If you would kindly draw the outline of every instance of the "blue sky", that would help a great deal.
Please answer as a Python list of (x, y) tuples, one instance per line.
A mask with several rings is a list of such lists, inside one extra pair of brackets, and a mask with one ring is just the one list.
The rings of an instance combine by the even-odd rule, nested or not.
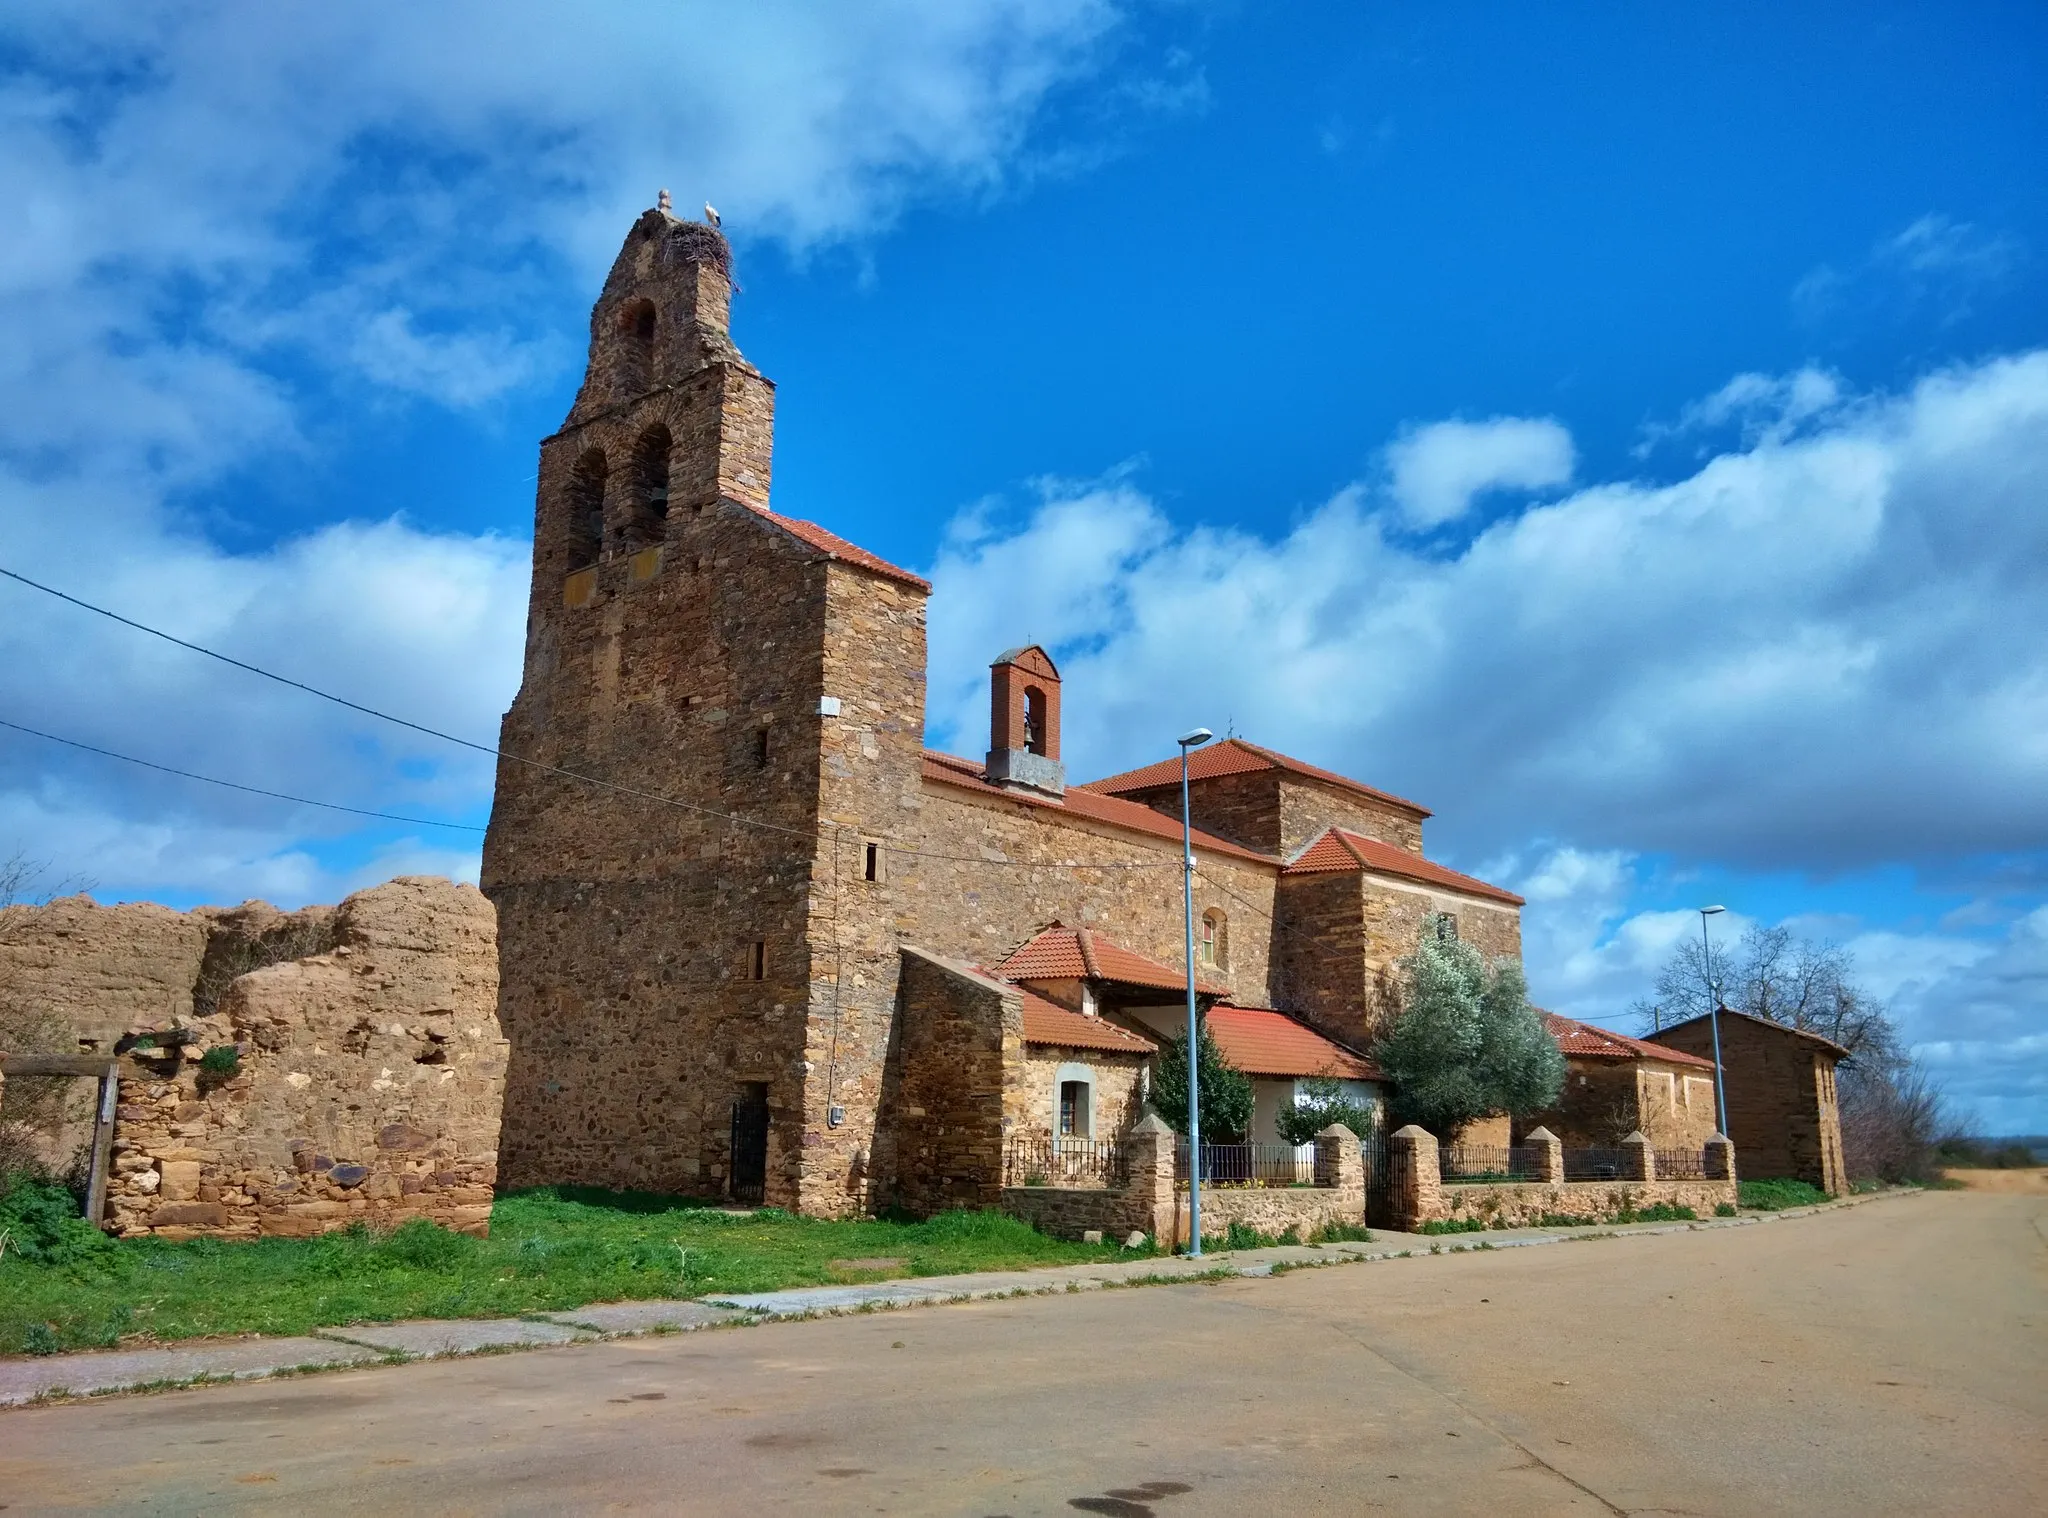
[[(0, 26), (0, 312), (0, 563), (375, 703), (487, 740), (516, 680), (535, 447), (568, 407), (596, 286), (628, 223), (660, 187), (720, 206), (739, 253), (738, 342), (780, 386), (775, 503), (934, 576), (932, 739), (977, 752), (988, 654), (1027, 637), (1055, 645), (1069, 674), (1068, 749), (1082, 771), (1142, 762), (1194, 720), (1237, 730), (1429, 803), (1433, 854), (1523, 890), (1534, 990), (1552, 1007), (1620, 1025), (1700, 900), (1845, 942), (1959, 1102), (1991, 1130), (2048, 1129), (2048, 194), (2048, 19), (2036, 6), (1289, 7), (1287, 26), (1241, 4), (897, 0), (872, 6), (488, 5), (22, 4)], [(480, 823), (489, 805), (483, 766), (0, 589), (0, 716), (178, 766), (335, 801)], [(400, 869), (475, 870), (472, 835), (342, 823), (0, 735), (0, 839), (115, 898), (324, 900)]]

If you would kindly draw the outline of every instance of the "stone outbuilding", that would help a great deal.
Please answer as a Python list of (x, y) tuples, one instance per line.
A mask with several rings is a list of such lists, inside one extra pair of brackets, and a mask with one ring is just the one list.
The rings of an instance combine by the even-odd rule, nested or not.
[(1514, 1142), (1528, 1132), (1544, 1128), (1569, 1148), (1616, 1146), (1632, 1132), (1644, 1133), (1657, 1149), (1698, 1151), (1717, 1130), (1713, 1062), (1681, 1050), (1616, 1033), (1577, 1020), (1544, 1013), (1545, 1024), (1567, 1061), (1565, 1083), (1556, 1106), (1515, 1121)]
[[(1139, 1009), (1175, 1005), (1184, 979), (1178, 761), (1162, 761), (1087, 785), (1070, 781), (1061, 745), (1064, 681), (1045, 648), (1020, 645), (991, 661), (989, 743), (979, 758), (935, 752), (925, 745), (926, 580), (778, 507), (771, 491), (775, 388), (732, 344), (730, 251), (717, 230), (650, 209), (634, 223), (596, 302), (586, 380), (560, 431), (541, 442), (524, 678), (507, 718), (481, 885), (498, 909), (508, 1067), (502, 1169), (508, 1184), (569, 1182), (750, 1199), (821, 1215), (939, 1204), (1000, 1185), (1002, 1147), (1071, 1124), (1103, 1136), (1128, 1119), (1139, 1049), (1073, 1041), (1104, 1026), (1156, 1043)], [(1426, 858), (1422, 805), (1235, 738), (1194, 754), (1197, 970), (1207, 999), (1280, 1014), (1353, 1051), (1384, 1021), (1389, 972), (1424, 934), (1463, 936), (1490, 955), (1520, 956), (1519, 897)], [(1153, 970), (1023, 978), (1002, 962), (1053, 929), (1111, 940)]]
[[(1728, 1130), (1748, 1179), (1787, 1178), (1804, 1180), (1833, 1196), (1847, 1188), (1835, 1070), (1849, 1050), (1819, 1035), (1723, 1007), (1719, 1015), (1721, 1066), (1725, 1086)], [(1649, 1042), (1712, 1062), (1714, 1047), (1713, 1019), (1704, 1015), (1652, 1033)]]

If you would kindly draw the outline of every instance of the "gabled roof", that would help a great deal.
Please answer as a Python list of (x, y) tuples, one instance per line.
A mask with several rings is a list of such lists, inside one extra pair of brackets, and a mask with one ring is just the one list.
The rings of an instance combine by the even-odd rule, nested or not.
[(1606, 1059), (1632, 1061), (1645, 1058), (1713, 1070), (1712, 1062), (1686, 1052), (1615, 1033), (1582, 1022), (1545, 1012), (1543, 1016), (1546, 1027), (1568, 1058)]
[[(1850, 1058), (1851, 1050), (1821, 1035), (1786, 1024), (1723, 1006), (1719, 1015), (1724, 1019), (1734, 1018), (1759, 1025), (1785, 1036), (1810, 1042), (1833, 1054), (1838, 1059)], [(1648, 1041), (1654, 1043), (1665, 1034), (1704, 1023), (1708, 1020), (1709, 1013), (1667, 1026)]]
[[(1071, 927), (1055, 922), (993, 967), (995, 974), (1011, 981), (1086, 979), (1163, 989), (1184, 989), (1186, 982), (1184, 971), (1137, 954), (1084, 927)], [(1228, 988), (1197, 977), (1196, 988), (1201, 994), (1227, 996)]]
[[(1069, 787), (1062, 800), (987, 783), (981, 762), (928, 750), (924, 751), (923, 778), (1034, 807), (1050, 819), (1086, 820), (1171, 841), (1177, 847), (1181, 840), (1180, 824), (1141, 804)], [(1196, 829), (1192, 837), (1196, 848), (1276, 867), (1282, 861)]]
[(1067, 1009), (1025, 990), (1022, 994), (1023, 1012), (1023, 1035), (1026, 1042), (1059, 1047), (1089, 1049), (1150, 1056), (1158, 1046), (1150, 1040), (1099, 1017), (1092, 1017)]
[(1208, 1009), (1205, 1026), (1230, 1064), (1247, 1075), (1293, 1077), (1325, 1075), (1342, 1079), (1383, 1080), (1383, 1073), (1368, 1060), (1283, 1012), (1219, 1003)]
[(832, 559), (891, 578), (927, 592), (932, 588), (928, 581), (867, 551), (812, 522), (781, 515), (762, 508), (749, 507), (755, 514)]
[[(1192, 751), (1189, 757), (1189, 774), (1191, 781), (1274, 769), (1320, 782), (1409, 812), (1421, 819), (1432, 814), (1419, 804), (1368, 786), (1344, 776), (1237, 738), (1228, 738), (1217, 744)], [(1179, 785), (1181, 759), (1177, 756), (1089, 783), (1085, 788), (1109, 795), (1121, 795)]]
[(1367, 871), (1397, 876), (1469, 895), (1479, 896), (1520, 907), (1524, 899), (1496, 886), (1435, 863), (1404, 849), (1334, 826), (1322, 834), (1280, 872), (1285, 877), (1324, 873)]

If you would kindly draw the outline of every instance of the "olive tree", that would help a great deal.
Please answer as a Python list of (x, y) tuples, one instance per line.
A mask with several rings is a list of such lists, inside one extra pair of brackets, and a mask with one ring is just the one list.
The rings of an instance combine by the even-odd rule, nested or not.
[(1490, 963), (1463, 941), (1428, 938), (1403, 963), (1403, 1008), (1389, 1033), (1374, 1046), (1374, 1056), (1395, 1087), (1394, 1104), (1403, 1117), (1447, 1138), (1467, 1122), (1497, 1114), (1524, 1114), (1552, 1106), (1562, 1090), (1566, 1067), (1560, 1050), (1529, 1001), (1522, 969), (1508, 958)]

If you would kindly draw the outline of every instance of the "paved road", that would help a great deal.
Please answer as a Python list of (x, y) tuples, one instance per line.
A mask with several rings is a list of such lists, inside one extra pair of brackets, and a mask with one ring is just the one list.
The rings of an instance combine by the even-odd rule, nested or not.
[(302, 1513), (649, 1511), (999, 1514), (1422, 1513), (2038, 1513), (2048, 1507), (2048, 1199), (1947, 1192), (1766, 1226), (1337, 1267), (1260, 1281), (1106, 1291), (738, 1329), (0, 1413), (0, 1502), (13, 1514), (78, 1507), (157, 1513), (290, 1508)]

